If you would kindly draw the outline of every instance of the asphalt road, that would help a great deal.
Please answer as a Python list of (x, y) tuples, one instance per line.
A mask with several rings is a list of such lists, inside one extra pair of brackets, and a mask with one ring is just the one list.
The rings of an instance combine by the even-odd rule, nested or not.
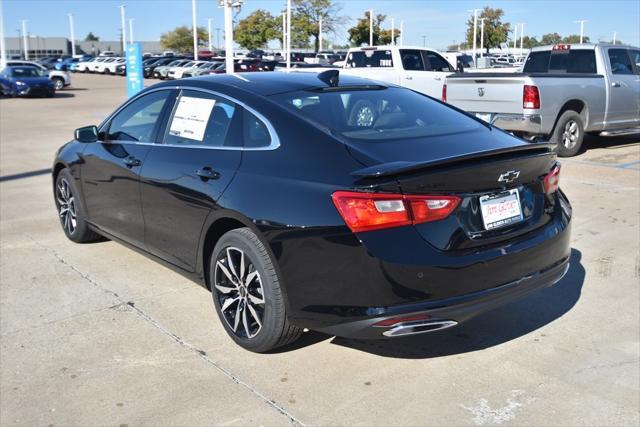
[(48, 171), (56, 148), (71, 138), (74, 127), (98, 123), (125, 98), (125, 83), (122, 77), (73, 75), (74, 86), (51, 99), (0, 99), (0, 425), (290, 425), (621, 425), (638, 426), (640, 409), (640, 145), (637, 138), (590, 138), (585, 153), (563, 161), (561, 184), (574, 206), (571, 269), (562, 282), (527, 299), (496, 310), (454, 329), (392, 341), (355, 341), (308, 332), (297, 345), (266, 355), (251, 354), (234, 345), (218, 322), (208, 291), (113, 241), (79, 246), (64, 239), (54, 208)]

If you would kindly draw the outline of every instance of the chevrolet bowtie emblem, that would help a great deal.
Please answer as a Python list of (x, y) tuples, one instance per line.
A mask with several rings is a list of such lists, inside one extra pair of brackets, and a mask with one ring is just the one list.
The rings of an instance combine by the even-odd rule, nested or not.
[(517, 179), (520, 175), (520, 171), (509, 171), (504, 173), (499, 176), (498, 182), (510, 183)]

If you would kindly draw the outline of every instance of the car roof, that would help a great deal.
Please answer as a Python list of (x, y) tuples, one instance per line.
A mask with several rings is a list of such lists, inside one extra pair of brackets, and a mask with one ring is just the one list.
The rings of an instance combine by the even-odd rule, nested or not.
[[(190, 79), (188, 83), (184, 81), (184, 86), (188, 85), (205, 89), (224, 91), (225, 87), (232, 89), (237, 89), (264, 96), (269, 96), (275, 94), (315, 88), (326, 88), (331, 86), (318, 78), (318, 73), (312, 72), (251, 72), (242, 73), (211, 75)], [(384, 86), (390, 86), (390, 84), (374, 82), (370, 80), (348, 75), (339, 75), (339, 86), (369, 86), (373, 85)], [(165, 82), (155, 86), (175, 86), (175, 82)]]

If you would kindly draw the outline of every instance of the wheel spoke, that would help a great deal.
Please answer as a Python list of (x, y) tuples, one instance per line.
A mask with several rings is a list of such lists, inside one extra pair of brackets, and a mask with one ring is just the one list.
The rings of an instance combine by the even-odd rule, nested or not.
[(252, 281), (258, 276), (258, 272), (254, 270), (254, 271), (248, 274), (244, 282), (245, 286), (249, 286)]
[(224, 294), (228, 294), (233, 291), (235, 291), (238, 289), (230, 287), (221, 285), (219, 284), (215, 284), (215, 288), (217, 289)]
[(240, 319), (242, 312), (242, 304), (238, 304), (236, 310), (235, 318), (234, 320), (233, 331), (236, 332), (239, 325)]
[(247, 295), (252, 304), (264, 304), (265, 302), (265, 300), (263, 296), (258, 297), (248, 292)]
[(240, 269), (238, 277), (240, 280), (241, 283), (243, 278), (244, 277), (245, 267), (245, 255), (243, 251), (240, 251)]
[(246, 334), (247, 338), (251, 338), (252, 336), (248, 325), (247, 316), (247, 311), (245, 308), (242, 313), (242, 320), (243, 324)]
[(254, 308), (250, 305), (247, 305), (248, 310), (251, 314), (258, 326), (258, 330), (256, 332), (260, 330), (261, 326), (261, 322), (257, 313)]
[(216, 264), (219, 268), (233, 285), (234, 282), (234, 279), (232, 275), (227, 268), (221, 261), (217, 261), (217, 264)]
[(227, 310), (231, 305), (239, 300), (239, 297), (232, 298), (230, 297), (225, 300), (221, 307), (221, 309), (223, 312)]
[(226, 253), (227, 251), (227, 261), (230, 270), (233, 275), (237, 277), (237, 273), (231, 256), (231, 252), (230, 249), (232, 248), (227, 248)]

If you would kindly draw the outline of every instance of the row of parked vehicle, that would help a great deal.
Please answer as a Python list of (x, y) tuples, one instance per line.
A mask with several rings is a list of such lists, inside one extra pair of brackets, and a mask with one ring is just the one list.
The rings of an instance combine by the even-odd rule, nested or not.
[(42, 96), (53, 97), (56, 90), (61, 90), (71, 85), (71, 80), (68, 72), (50, 68), (38, 61), (14, 60), (8, 60), (3, 68), (0, 69), (0, 95), (5, 96)]

